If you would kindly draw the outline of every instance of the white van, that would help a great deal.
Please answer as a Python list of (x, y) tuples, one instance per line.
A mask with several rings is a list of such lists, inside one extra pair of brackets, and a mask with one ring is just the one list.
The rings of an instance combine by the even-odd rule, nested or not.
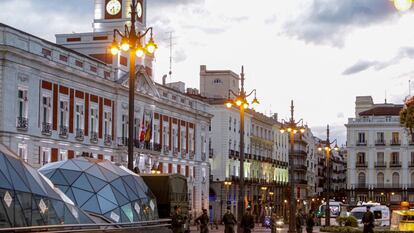
[[(330, 200), (329, 206), (331, 211), (330, 214), (331, 219), (330, 220), (330, 224), (333, 225), (338, 225), (338, 223), (336, 221), (336, 217), (341, 216), (347, 216), (346, 209), (346, 205), (345, 205), (341, 202), (333, 201), (335, 200)], [(319, 215), (321, 222), (322, 225), (326, 224), (325, 223), (325, 219), (326, 203), (323, 203), (323, 204), (319, 206)]]
[(373, 212), (375, 220), (375, 225), (380, 226), (390, 226), (390, 211), (388, 207), (384, 205), (380, 205), (375, 203), (364, 203), (360, 206), (356, 207), (351, 210), (351, 215), (355, 217), (357, 219), (359, 227), (363, 227), (362, 220), (363, 215), (366, 211), (366, 207), (370, 205), (370, 211)]

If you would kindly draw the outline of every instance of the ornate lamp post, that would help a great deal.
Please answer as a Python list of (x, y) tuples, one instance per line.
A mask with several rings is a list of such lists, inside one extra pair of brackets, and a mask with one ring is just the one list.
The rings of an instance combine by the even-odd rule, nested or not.
[[(331, 180), (332, 172), (330, 159), (331, 151), (333, 149), (336, 151), (340, 150), (339, 149), (336, 138), (334, 141), (330, 142), (329, 135), (329, 125), (327, 125), (327, 137), (326, 141), (318, 146), (318, 150), (320, 151), (325, 150), (326, 154), (326, 177), (327, 183), (326, 198), (325, 219), (325, 226), (330, 226), (330, 197)], [(332, 148), (331, 147), (335, 142), (335, 146)]]
[[(240, 73), (241, 79), (241, 88), (237, 94), (231, 90), (229, 90), (228, 98), (224, 104), (229, 108), (230, 108), (234, 105), (239, 108), (240, 116), (240, 149), (239, 147), (240, 156), (239, 187), (239, 196), (237, 204), (238, 211), (237, 214), (238, 222), (240, 223), (245, 210), (244, 199), (244, 193), (245, 195), (244, 186), (244, 112), (246, 108), (248, 108), (249, 104), (246, 98), (250, 96), (254, 93), (254, 98), (251, 105), (260, 104), (256, 97), (256, 89), (252, 90), (248, 95), (244, 88), (244, 68), (242, 65), (241, 75)], [(243, 231), (239, 225), (238, 232)], [(231, 98), (231, 94), (233, 97), (235, 98)]]
[[(282, 120), (282, 126), (280, 130), (281, 134), (282, 133), (288, 132), (290, 136), (290, 143), (289, 166), (289, 181), (290, 185), (289, 218), (289, 228), (288, 233), (295, 233), (296, 231), (295, 222), (295, 218), (297, 203), (295, 196), (295, 189), (294, 166), (294, 161), (293, 157), (294, 153), (294, 138), (297, 133), (303, 134), (305, 132), (305, 128), (303, 125), (303, 120), (301, 119), (297, 122), (295, 121), (294, 116), (294, 110), (293, 99), (291, 102), (291, 116), (289, 121)], [(299, 125), (302, 121), (302, 123), (299, 127)]]
[[(134, 107), (135, 85), (135, 56), (141, 58), (148, 54), (153, 54), (157, 48), (157, 46), (154, 41), (152, 33), (153, 29), (151, 26), (142, 33), (140, 31), (136, 32), (135, 24), (137, 16), (137, 1), (133, 0), (131, 6), (131, 24), (130, 28), (126, 25), (123, 33), (116, 29), (114, 30), (113, 41), (110, 48), (112, 55), (118, 55), (121, 50), (125, 51), (129, 51), (130, 55), (129, 64), (130, 68), (129, 77), (129, 104), (128, 123), (129, 121), (128, 130), (128, 169), (133, 170), (133, 154), (134, 146), (133, 142), (134, 136)], [(143, 46), (141, 41), (148, 33), (150, 31), (150, 38), (148, 42)], [(116, 39), (118, 34), (121, 38), (120, 44)]]

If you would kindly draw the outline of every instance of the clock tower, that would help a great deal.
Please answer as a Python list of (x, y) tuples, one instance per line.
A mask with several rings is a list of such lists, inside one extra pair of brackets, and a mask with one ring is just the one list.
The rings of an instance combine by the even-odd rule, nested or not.
[(137, 1), (137, 13), (138, 13), (136, 21), (137, 23), (137, 30), (145, 28), (146, 8), (146, 0), (95, 0), (94, 20), (93, 25), (94, 32), (103, 32), (112, 31), (117, 28), (118, 29), (123, 30), (125, 24), (129, 25), (130, 19), (131, 5), (132, 1)]

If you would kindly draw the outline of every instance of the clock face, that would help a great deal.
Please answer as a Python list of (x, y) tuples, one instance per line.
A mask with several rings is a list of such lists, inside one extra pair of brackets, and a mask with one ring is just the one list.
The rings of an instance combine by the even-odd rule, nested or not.
[(106, 8), (106, 10), (108, 14), (112, 15), (116, 15), (120, 12), (121, 8), (121, 3), (117, 0), (111, 0), (107, 3)]
[(143, 17), (142, 16), (143, 11), (141, 2), (139, 2), (138, 1), (136, 10), (137, 12), (137, 17), (139, 18)]

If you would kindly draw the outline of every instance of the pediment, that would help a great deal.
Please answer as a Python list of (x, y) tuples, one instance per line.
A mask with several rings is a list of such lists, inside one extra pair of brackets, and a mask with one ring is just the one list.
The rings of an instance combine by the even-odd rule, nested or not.
[[(146, 95), (158, 98), (160, 98), (160, 95), (153, 80), (151, 78), (144, 66), (140, 65), (137, 65), (135, 69), (135, 84), (136, 92)], [(121, 78), (122, 82), (121, 85), (126, 86), (124, 87), (129, 87), (129, 72), (128, 72)]]

